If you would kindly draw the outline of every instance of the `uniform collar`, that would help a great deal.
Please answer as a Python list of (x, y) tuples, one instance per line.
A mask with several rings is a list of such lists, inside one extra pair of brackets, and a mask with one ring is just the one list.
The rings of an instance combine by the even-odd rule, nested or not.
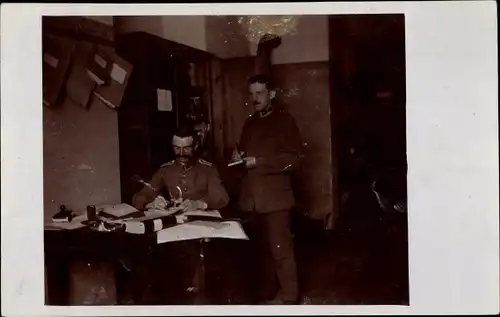
[(183, 170), (183, 172), (187, 172), (192, 169), (193, 169), (196, 163), (195, 161), (195, 163), (191, 165), (188, 167), (181, 165), (181, 167)]
[(187, 166), (181, 164), (176, 161), (176, 166), (177, 164), (182, 171), (183, 172), (187, 172), (194, 168), (195, 166), (198, 162), (198, 161), (196, 158), (191, 165)]
[(273, 111), (274, 109), (272, 105), (269, 106), (269, 107), (259, 112), (259, 117), (262, 118), (269, 116)]

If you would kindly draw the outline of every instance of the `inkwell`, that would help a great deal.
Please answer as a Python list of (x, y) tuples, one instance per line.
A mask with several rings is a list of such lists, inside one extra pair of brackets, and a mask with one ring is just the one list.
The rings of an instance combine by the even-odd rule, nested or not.
[(60, 223), (71, 222), (73, 215), (72, 211), (67, 209), (65, 205), (61, 205), (59, 209), (59, 212), (52, 217), (52, 221), (55, 222)]

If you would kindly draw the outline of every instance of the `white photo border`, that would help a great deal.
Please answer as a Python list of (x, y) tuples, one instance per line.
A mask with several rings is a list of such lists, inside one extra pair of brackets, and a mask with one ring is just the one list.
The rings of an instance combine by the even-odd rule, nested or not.
[[(140, 4), (1, 4), (1, 80), (2, 256), (2, 315), (78, 315), (82, 316), (101, 315), (201, 315), (315, 314), (320, 315), (385, 314), (493, 314), (499, 311), (499, 292), (498, 109), (497, 40), (496, 1), (444, 1), (437, 2), (270, 3), (248, 4)], [(345, 14), (354, 13), (404, 13), (406, 26), (407, 144), (408, 161), (410, 306), (201, 306), (150, 307), (146, 306), (80, 307), (44, 307), (43, 236), (43, 203), (41, 49), (41, 15), (174, 15)]]

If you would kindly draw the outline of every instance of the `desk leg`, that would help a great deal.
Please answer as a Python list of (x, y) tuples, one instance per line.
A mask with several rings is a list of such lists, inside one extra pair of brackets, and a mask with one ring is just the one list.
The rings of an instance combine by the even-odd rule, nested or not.
[(133, 264), (131, 273), (132, 277), (132, 291), (133, 301), (135, 305), (151, 305), (155, 303), (153, 298), (154, 294), (151, 283), (151, 273), (153, 261), (153, 254), (149, 249), (148, 251), (134, 256), (132, 260), (132, 264)]
[(205, 239), (201, 239), (200, 244), (200, 252), (199, 256), (200, 256), (199, 266), (196, 272), (197, 291), (195, 300), (194, 304), (199, 305), (207, 304), (206, 291), (206, 287), (205, 282), (206, 284), (205, 267), (205, 253), (204, 251)]
[(69, 261), (66, 253), (64, 253), (45, 251), (45, 260), (46, 288), (45, 301), (46, 305), (53, 305), (62, 306), (69, 305)]
[(114, 263), (115, 273), (116, 289), (117, 297), (117, 301), (119, 305), (124, 305), (135, 304), (134, 295), (134, 289), (135, 289), (133, 284), (134, 272), (133, 262), (129, 258), (125, 257), (119, 257)]

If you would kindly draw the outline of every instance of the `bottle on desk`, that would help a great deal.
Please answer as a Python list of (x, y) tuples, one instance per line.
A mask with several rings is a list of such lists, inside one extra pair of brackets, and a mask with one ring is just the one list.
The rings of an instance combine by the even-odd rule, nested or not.
[(96, 207), (92, 205), (88, 205), (90, 206), (87, 206), (87, 220), (90, 221), (96, 221), (98, 220)]

